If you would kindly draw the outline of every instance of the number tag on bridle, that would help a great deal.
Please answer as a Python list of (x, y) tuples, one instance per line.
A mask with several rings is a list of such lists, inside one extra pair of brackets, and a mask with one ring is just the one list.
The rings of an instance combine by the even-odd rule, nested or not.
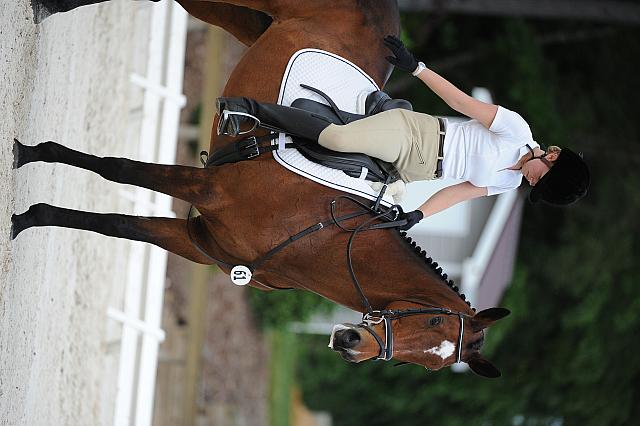
[(242, 265), (238, 265), (233, 267), (230, 274), (231, 281), (235, 284), (240, 286), (248, 284), (251, 280), (252, 274), (250, 270), (247, 266)]

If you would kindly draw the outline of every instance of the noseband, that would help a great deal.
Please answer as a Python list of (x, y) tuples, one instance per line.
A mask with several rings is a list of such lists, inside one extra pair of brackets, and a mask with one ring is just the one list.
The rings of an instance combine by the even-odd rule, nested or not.
[[(451, 315), (455, 315), (459, 316), (460, 330), (457, 344), (456, 363), (460, 363), (461, 359), (462, 345), (464, 333), (464, 326), (463, 317), (469, 316), (459, 312), (453, 312), (449, 309), (445, 308), (426, 308), (424, 309), (390, 310), (374, 311), (368, 312), (363, 315), (362, 322), (357, 325), (368, 331), (374, 338), (379, 345), (380, 351), (377, 360), (390, 361), (393, 357), (393, 320), (415, 315), (433, 315), (438, 314)], [(385, 335), (385, 341), (381, 339), (371, 326), (381, 323), (384, 323)]]

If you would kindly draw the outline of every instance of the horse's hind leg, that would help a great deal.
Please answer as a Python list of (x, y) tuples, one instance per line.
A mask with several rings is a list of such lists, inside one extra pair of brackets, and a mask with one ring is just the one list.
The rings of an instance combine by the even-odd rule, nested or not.
[(250, 9), (263, 12), (272, 17), (276, 20), (281, 19), (286, 19), (294, 17), (308, 17), (319, 11), (325, 11), (329, 8), (333, 8), (343, 2), (340, 1), (326, 3), (325, 1), (313, 0), (225, 0), (222, 2), (219, 0), (202, 0), (203, 3), (225, 3)]
[[(12, 216), (12, 233), (11, 238), (15, 239), (21, 232), (31, 227), (44, 226), (54, 226), (86, 230), (109, 236), (151, 243), (192, 261), (203, 264), (213, 264), (212, 260), (197, 250), (190, 239), (185, 219), (131, 216), (118, 214), (103, 214), (66, 209), (45, 204), (34, 204), (24, 213)], [(208, 253), (212, 248), (202, 235), (207, 235), (200, 218), (195, 218), (190, 225), (193, 238), (196, 238), (199, 245), (206, 248)]]
[(252, 45), (272, 23), (272, 18), (264, 12), (259, 11), (240, 6), (225, 3), (211, 2), (196, 0), (176, 0), (189, 14), (205, 22), (222, 28), (231, 34), (244, 44), (248, 46)]
[(54, 142), (41, 143), (35, 146), (27, 146), (14, 139), (14, 168), (19, 168), (26, 164), (39, 161), (46, 162), (58, 162), (92, 171), (111, 181), (138, 186), (161, 192), (200, 206), (212, 201), (212, 169), (172, 165), (164, 165), (140, 162), (122, 158), (104, 157), (98, 157), (70, 149)]
[[(107, 0), (31, 0), (31, 4), (34, 14), (34, 19), (35, 23), (39, 23), (50, 16), (58, 13), (62, 13), (70, 11), (80, 7), (106, 2)], [(161, 0), (148, 0), (156, 2)]]

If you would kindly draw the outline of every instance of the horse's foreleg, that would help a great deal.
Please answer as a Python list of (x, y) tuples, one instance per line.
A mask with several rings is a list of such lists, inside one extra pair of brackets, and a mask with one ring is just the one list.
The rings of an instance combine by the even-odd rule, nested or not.
[(200, 206), (212, 200), (212, 170), (200, 168), (174, 165), (164, 165), (140, 162), (122, 158), (106, 157), (99, 157), (87, 154), (67, 148), (55, 142), (47, 142), (32, 146), (24, 145), (14, 139), (14, 167), (18, 168), (28, 163), (40, 161), (45, 162), (58, 162), (92, 171), (111, 181), (138, 186), (164, 193)]
[[(131, 216), (118, 214), (103, 214), (73, 210), (53, 206), (45, 204), (34, 204), (24, 213), (12, 216), (12, 223), (11, 236), (14, 240), (21, 232), (31, 227), (44, 226), (54, 226), (86, 230), (109, 236), (151, 243), (192, 261), (203, 264), (213, 264), (212, 260), (199, 252), (190, 240), (185, 220), (168, 218)], [(206, 230), (199, 218), (195, 218), (190, 225), (192, 236), (201, 246), (211, 250), (210, 245), (205, 237)]]
[(231, 34), (244, 44), (248, 46), (252, 45), (272, 23), (272, 18), (264, 12), (230, 4), (195, 0), (176, 0), (189, 14), (205, 22), (222, 28)]

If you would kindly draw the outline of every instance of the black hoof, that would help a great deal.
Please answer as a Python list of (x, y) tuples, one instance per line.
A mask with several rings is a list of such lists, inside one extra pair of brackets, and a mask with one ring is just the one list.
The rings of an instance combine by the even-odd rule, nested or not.
[[(34, 17), (34, 23), (38, 24), (53, 14), (68, 12), (80, 7), (104, 2), (108, 0), (31, 0), (31, 5)], [(151, 0), (155, 2), (159, 0)]]
[(20, 164), (20, 157), (21, 149), (24, 145), (19, 142), (16, 138), (14, 138), (13, 151), (13, 158), (14, 156), (13, 165), (13, 169), (16, 169), (22, 166), (22, 164)]
[(56, 143), (49, 142), (41, 143), (35, 146), (31, 146), (25, 145), (15, 138), (14, 137), (13, 152), (14, 159), (13, 162), (13, 168), (16, 169), (20, 168), (26, 164), (42, 160), (42, 153), (50, 153)]
[(49, 207), (45, 204), (40, 203), (31, 206), (27, 211), (21, 214), (13, 214), (11, 218), (12, 225), (11, 226), (11, 239), (14, 239), (23, 231), (34, 226), (37, 226), (40, 221), (40, 217), (44, 214), (46, 214), (46, 208)]
[(11, 227), (11, 240), (14, 240), (22, 230), (20, 224), (19, 225), (21, 215), (12, 214), (11, 221), (12, 222)]
[(50, 10), (51, 4), (48, 8), (46, 3), (50, 3), (45, 0), (31, 0), (31, 5), (33, 13), (33, 19), (35, 24), (40, 24), (44, 20), (50, 16), (55, 13)]

